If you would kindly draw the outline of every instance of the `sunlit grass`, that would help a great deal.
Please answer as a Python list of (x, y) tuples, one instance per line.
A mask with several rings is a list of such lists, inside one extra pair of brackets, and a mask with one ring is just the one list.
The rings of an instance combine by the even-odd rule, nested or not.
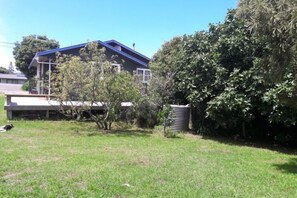
[[(271, 150), (218, 142), (187, 134), (173, 139), (164, 138), (158, 130), (151, 131), (147, 130), (131, 129), (119, 130), (108, 133), (99, 132), (93, 123), (88, 123), (64, 121), (20, 121), (13, 121), (15, 128), (7, 133), (0, 133), (0, 197), (297, 197), (297, 157), (292, 154), (286, 154)], [(3, 96), (1, 100), (0, 123), (6, 122), (5, 113), (3, 109)]]

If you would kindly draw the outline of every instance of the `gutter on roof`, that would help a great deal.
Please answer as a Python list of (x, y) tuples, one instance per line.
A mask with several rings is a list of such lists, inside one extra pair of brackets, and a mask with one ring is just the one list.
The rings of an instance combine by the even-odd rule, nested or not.
[(34, 61), (38, 58), (37, 55), (37, 53), (36, 53), (30, 63), (28, 67), (30, 69), (33, 65)]
[(34, 62), (38, 63), (39, 64), (47, 64), (56, 65), (56, 63), (54, 63), (50, 62), (51, 60), (50, 58), (49, 62), (46, 62), (39, 61), (39, 56), (35, 55), (30, 64), (29, 65), (29, 69), (33, 66)]

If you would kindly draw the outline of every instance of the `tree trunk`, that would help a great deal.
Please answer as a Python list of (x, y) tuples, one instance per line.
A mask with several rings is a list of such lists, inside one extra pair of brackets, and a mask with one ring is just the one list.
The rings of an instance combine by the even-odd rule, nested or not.
[(107, 130), (111, 130), (111, 128), (112, 122), (109, 122), (109, 129)]
[(108, 130), (108, 126), (106, 121), (104, 121), (104, 130)]

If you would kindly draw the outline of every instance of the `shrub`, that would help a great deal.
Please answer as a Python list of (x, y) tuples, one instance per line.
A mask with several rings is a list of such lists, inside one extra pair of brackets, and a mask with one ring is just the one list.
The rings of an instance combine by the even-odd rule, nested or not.
[(141, 128), (153, 128), (158, 122), (158, 109), (157, 105), (156, 105), (146, 97), (142, 97), (136, 105), (135, 109), (136, 113), (136, 125)]
[(26, 81), (22, 86), (22, 90), (25, 91), (29, 91), (29, 81)]

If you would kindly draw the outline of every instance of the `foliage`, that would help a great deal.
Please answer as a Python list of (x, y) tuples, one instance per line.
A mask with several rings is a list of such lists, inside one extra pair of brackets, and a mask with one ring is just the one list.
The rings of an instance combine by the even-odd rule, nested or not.
[(296, 82), (292, 74), (288, 74), (285, 78), (281, 83), (277, 84), (272, 88), (267, 91), (263, 97), (264, 101), (271, 105), (271, 109), (268, 117), (270, 122), (278, 123), (282, 123), (288, 126), (296, 125), (297, 119), (297, 113), (296, 108), (297, 110), (296, 101)]
[(216, 121), (216, 124), (220, 127), (230, 129), (234, 129), (238, 132), (242, 128), (242, 134), (244, 137), (246, 136), (245, 131), (245, 123), (250, 123), (255, 117), (255, 112), (261, 112), (263, 108), (263, 103), (262, 99), (265, 89), (263, 83), (263, 77), (259, 74), (261, 74), (257, 68), (253, 67), (248, 70), (242, 71), (236, 69), (230, 74), (223, 91), (208, 102), (206, 112), (207, 112), (207, 116)]
[[(263, 0), (242, 0), (239, 2), (237, 14), (247, 25), (255, 36), (262, 40), (266, 45), (266, 53), (261, 57), (259, 66), (265, 69), (266, 73), (265, 77), (266, 83), (271, 84), (271, 87), (278, 86), (277, 84), (282, 84), (288, 75), (292, 75), (296, 82), (297, 76), (297, 53), (296, 55), (297, 47), (297, 1), (291, 0), (280, 0), (282, 1), (274, 0), (269, 1)], [(286, 103), (287, 98), (280, 98), (279, 102)], [(297, 95), (295, 95), (295, 106), (297, 106)]]
[(179, 80), (177, 74), (181, 71), (183, 66), (184, 46), (188, 38), (187, 36), (181, 36), (179, 37), (175, 37), (169, 41), (164, 43), (160, 49), (155, 53), (150, 63), (150, 68), (153, 74), (149, 84), (148, 90), (149, 99), (156, 107), (152, 108), (154, 112), (155, 119), (162, 123), (164, 128), (164, 135), (169, 136), (171, 118), (170, 120), (170, 108), (169, 104), (182, 104), (187, 103), (183, 90), (178, 88)]
[(135, 108), (136, 116), (136, 124), (138, 127), (145, 128), (154, 128), (155, 125), (158, 124), (158, 117), (157, 117), (159, 109), (156, 103), (153, 102), (149, 97), (145, 96), (142, 96), (137, 102)]
[(225, 128), (230, 128), (235, 127), (240, 123), (250, 119), (252, 116), (251, 111), (251, 107), (252, 105), (250, 99), (244, 94), (237, 91), (236, 88), (231, 85), (229, 88), (229, 86), (225, 88), (223, 92), (218, 95), (208, 102), (208, 106), (206, 110), (207, 114), (207, 116), (214, 120), (221, 126)]
[(217, 68), (215, 63), (211, 56), (210, 51), (210, 38), (208, 32), (198, 32), (194, 35), (189, 37), (186, 43), (185, 48), (185, 54), (183, 57), (183, 62), (184, 68), (177, 74), (179, 81), (179, 89), (184, 91), (187, 98), (191, 103), (195, 107), (197, 107), (201, 101), (207, 100), (211, 95), (214, 89), (213, 85), (216, 80), (216, 76)]
[[(295, 64), (294, 56), (290, 56), (290, 64), (288, 67), (282, 66), (287, 71), (281, 75), (287, 74), (280, 80), (275, 79), (273, 83), (267, 80), (268, 73), (263, 63), (267, 62), (268, 58), (272, 52), (271, 49), (273, 45), (264, 37), (251, 31), (250, 23), (238, 15), (239, 11), (231, 10), (228, 13), (224, 22), (220, 24), (211, 24), (208, 31), (201, 31), (187, 37), (184, 41), (182, 49), (176, 61), (179, 66), (175, 76), (175, 81), (174, 88), (180, 90), (195, 109), (192, 109), (192, 123), (197, 132), (205, 134), (216, 134), (234, 136), (241, 132), (242, 137), (260, 137), (259, 133), (263, 139), (275, 140), (282, 136), (285, 137), (282, 141), (288, 137), (294, 137), (297, 135), (286, 135), (288, 131), (293, 130), (296, 123), (296, 92), (296, 76), (291, 67)], [(267, 128), (264, 131), (259, 129), (261, 128), (259, 121)], [(163, 55), (171, 57), (170, 51)], [(277, 58), (281, 59), (281, 53)], [(279, 131), (275, 131), (276, 127)]]
[[(184, 68), (178, 74), (180, 89), (184, 90), (188, 99), (199, 114), (196, 119), (199, 124), (194, 127), (203, 133), (207, 133), (213, 130), (214, 124), (218, 127), (232, 127), (240, 125), (246, 120), (248, 121), (252, 116), (250, 111), (251, 107), (251, 97), (246, 95), (249, 90), (253, 89), (247, 77), (252, 77), (248, 71), (253, 66), (253, 62), (261, 50), (261, 46), (256, 39), (253, 38), (248, 29), (243, 23), (235, 17), (235, 11), (230, 9), (224, 23), (215, 25), (210, 25), (209, 31), (204, 31), (198, 32), (194, 35), (190, 36), (185, 46)], [(254, 76), (257, 72), (253, 72)]]
[(163, 124), (164, 132), (166, 128), (171, 126), (173, 123), (173, 118), (172, 120), (173, 113), (173, 109), (169, 104), (165, 104), (161, 112), (160, 110), (158, 114), (159, 119)]
[(4, 67), (0, 67), (0, 73), (5, 74), (9, 74), (9, 70), (8, 69)]
[(150, 63), (150, 68), (153, 74), (149, 84), (149, 93), (151, 97), (156, 101), (154, 101), (161, 109), (164, 104), (177, 103), (175, 104), (184, 103), (185, 98), (182, 93), (178, 88), (177, 84), (178, 84), (176, 75), (181, 68), (182, 67), (181, 63), (183, 52), (183, 47), (187, 37), (183, 36), (184, 37), (175, 37), (169, 41), (163, 44), (161, 48), (154, 54)]
[(13, 50), (13, 54), (15, 59), (15, 65), (18, 70), (25, 74), (25, 76), (29, 79), (31, 79), (35, 74), (36, 76), (36, 68), (28, 68), (32, 60), (36, 53), (41, 51), (58, 48), (59, 47), (59, 43), (55, 40), (49, 39), (45, 36), (35, 35), (31, 35), (27, 36), (24, 36), (22, 41), (20, 42), (16, 42)]
[[(112, 65), (112, 60), (108, 60), (105, 54), (105, 48), (99, 48), (97, 42), (89, 43), (81, 50), (80, 56), (71, 56), (61, 55), (57, 58), (58, 60), (57, 71), (53, 74), (52, 85), (53, 94), (61, 104), (61, 109), (64, 113), (69, 114), (78, 119), (81, 119), (85, 112), (96, 123), (98, 127), (109, 131), (113, 122), (119, 119), (123, 103), (128, 102), (132, 103), (138, 99), (140, 93), (138, 85), (133, 77), (129, 73), (125, 71), (118, 73)], [(91, 110), (94, 107), (100, 106), (103, 108), (103, 113), (100, 114)], [(70, 111), (66, 108), (70, 105)]]
[(244, 20), (247, 25), (255, 37), (265, 43), (265, 50), (262, 56), (258, 60), (257, 66), (264, 71), (263, 75), (267, 89), (267, 93), (264, 94), (263, 100), (268, 107), (265, 111), (271, 123), (280, 123), (289, 126), (294, 126), (296, 123), (297, 105), (297, 88), (296, 84), (297, 76), (297, 58), (296, 54), (297, 46), (297, 2), (289, 0), (276, 1), (254, 0), (241, 0), (239, 4), (237, 14), (240, 19)]
[(177, 133), (171, 129), (171, 127), (174, 123), (173, 114), (173, 109), (170, 105), (166, 104), (162, 109), (163, 110), (160, 110), (158, 115), (159, 119), (163, 125), (163, 130), (164, 136), (169, 138), (176, 137)]
[(22, 90), (25, 91), (29, 91), (29, 81), (26, 81), (22, 86)]

